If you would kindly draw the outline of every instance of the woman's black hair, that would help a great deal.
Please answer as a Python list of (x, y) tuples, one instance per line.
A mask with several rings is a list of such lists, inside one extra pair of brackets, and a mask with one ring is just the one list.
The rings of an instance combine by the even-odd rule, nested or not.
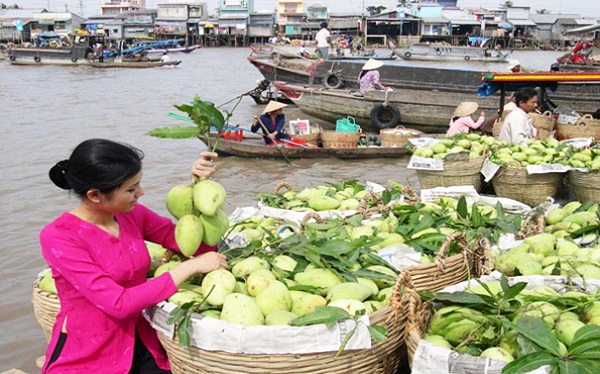
[(529, 101), (532, 97), (536, 97), (538, 93), (536, 89), (532, 87), (523, 87), (516, 91), (515, 96), (515, 102), (518, 106), (521, 102), (525, 102)]
[(49, 176), (53, 183), (60, 188), (73, 191), (82, 198), (90, 189), (96, 189), (105, 194), (109, 193), (120, 186), (128, 179), (134, 176), (141, 171), (144, 154), (141, 150), (129, 145), (105, 139), (89, 139), (79, 144), (73, 151), (69, 159), (59, 162), (50, 169)]

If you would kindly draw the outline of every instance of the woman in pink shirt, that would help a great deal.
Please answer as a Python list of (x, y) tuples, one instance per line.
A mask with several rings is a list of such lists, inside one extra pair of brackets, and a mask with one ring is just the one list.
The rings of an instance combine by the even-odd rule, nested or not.
[(459, 133), (468, 133), (472, 129), (477, 129), (485, 122), (485, 111), (481, 111), (479, 119), (475, 122), (471, 116), (478, 108), (478, 104), (474, 102), (463, 102), (458, 105), (453, 114), (453, 116), (449, 124), (449, 128), (446, 134), (447, 138)]
[[(55, 280), (61, 307), (54, 326), (42, 373), (74, 373), (149, 374), (170, 373), (170, 366), (166, 354), (159, 341), (156, 332), (142, 316), (142, 310), (166, 299), (177, 292), (179, 284), (195, 274), (209, 272), (215, 269), (228, 267), (225, 256), (216, 252), (216, 248), (201, 245), (194, 257), (156, 278), (147, 280), (146, 275), (151, 263), (145, 241), (155, 242), (165, 247), (178, 251), (174, 236), (175, 225), (170, 219), (158, 215), (137, 202), (144, 192), (141, 186), (143, 153), (136, 148), (104, 139), (91, 139), (83, 142), (74, 149), (69, 159), (58, 162), (50, 171), (50, 179), (60, 188), (74, 192), (80, 198), (79, 203), (73, 210), (64, 213), (41, 230), (40, 239), (43, 257), (51, 268)], [(218, 156), (211, 152), (203, 152), (192, 168), (192, 174), (202, 178), (209, 178), (215, 171), (212, 161)]]

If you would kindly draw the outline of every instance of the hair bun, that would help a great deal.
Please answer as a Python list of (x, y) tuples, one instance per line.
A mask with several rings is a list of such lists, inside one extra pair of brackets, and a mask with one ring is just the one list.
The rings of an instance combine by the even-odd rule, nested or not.
[(64, 160), (60, 161), (49, 170), (49, 176), (53, 183), (57, 186), (62, 189), (69, 190), (72, 188), (69, 183), (66, 177), (68, 165), (69, 165), (69, 160)]

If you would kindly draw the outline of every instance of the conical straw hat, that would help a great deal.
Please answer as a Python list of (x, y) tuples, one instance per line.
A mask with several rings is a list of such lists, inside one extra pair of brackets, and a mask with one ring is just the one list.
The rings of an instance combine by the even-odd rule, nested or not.
[(372, 70), (377, 69), (384, 65), (384, 64), (382, 61), (373, 59), (371, 58), (363, 65), (362, 70)]
[(461, 117), (470, 115), (474, 113), (478, 108), (478, 104), (475, 102), (461, 102), (457, 107), (454, 112), (453, 116), (457, 117)]
[(269, 102), (263, 111), (263, 114), (266, 114), (277, 110), (289, 106), (286, 104), (275, 101), (274, 102), (273, 100)]

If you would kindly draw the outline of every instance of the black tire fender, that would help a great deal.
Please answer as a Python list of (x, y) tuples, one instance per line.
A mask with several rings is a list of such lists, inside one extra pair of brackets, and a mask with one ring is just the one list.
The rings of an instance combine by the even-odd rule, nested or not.
[(39, 56), (35, 56), (34, 59), (34, 60), (36, 63), (40, 63), (41, 62), (41, 58)]
[(465, 55), (464, 58), (467, 62), (468, 61), (470, 60), (470, 56), (469, 55)]
[(342, 77), (338, 74), (334, 73), (328, 73), (325, 77), (324, 82), (326, 86), (327, 87), (333, 89), (337, 89), (343, 86), (343, 81)]
[(74, 64), (75, 63), (78, 61), (78, 58), (76, 57), (72, 57), (71, 60)]
[(442, 53), (441, 49), (437, 49), (436, 52), (437, 55), (441, 55)]
[(412, 56), (412, 53), (408, 51), (404, 53), (404, 57), (409, 58)]
[(16, 56), (12, 55), (9, 57), (10, 62), (11, 61), (15, 61), (16, 60)]
[(383, 129), (397, 126), (399, 124), (401, 116), (400, 112), (395, 106), (388, 104), (386, 105), (382, 104), (378, 104), (373, 107), (370, 113), (370, 119), (372, 123), (375, 127), (379, 129)]

